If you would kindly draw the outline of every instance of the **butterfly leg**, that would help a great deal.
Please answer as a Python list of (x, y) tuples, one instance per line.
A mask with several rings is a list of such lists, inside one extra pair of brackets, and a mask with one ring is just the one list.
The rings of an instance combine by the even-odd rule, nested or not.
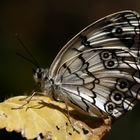
[(24, 109), (22, 108), (31, 102), (29, 101), (31, 101), (33, 97), (37, 92), (33, 92), (31, 96), (28, 96), (22, 99), (19, 100), (21, 101), (26, 100), (26, 102), (20, 106), (18, 107), (14, 107), (11, 109)]
[(70, 118), (70, 114), (68, 106), (68, 105), (65, 101), (65, 106), (67, 111), (66, 115), (68, 119), (68, 121), (69, 121), (71, 126), (72, 126), (73, 131), (75, 131), (79, 134), (80, 133), (75, 127), (71, 119)]

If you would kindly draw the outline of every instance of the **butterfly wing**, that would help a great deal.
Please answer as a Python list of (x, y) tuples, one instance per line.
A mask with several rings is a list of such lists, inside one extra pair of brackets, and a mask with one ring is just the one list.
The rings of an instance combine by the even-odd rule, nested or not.
[(66, 102), (71, 105), (91, 115), (96, 115), (99, 117), (106, 115), (110, 115), (116, 118), (120, 116), (126, 112), (132, 109), (135, 104), (140, 97), (139, 93), (140, 83), (140, 75), (139, 71), (140, 65), (139, 61), (140, 51), (139, 52), (140, 44), (140, 23), (139, 14), (133, 11), (122, 11), (105, 17), (90, 25), (83, 30), (67, 43), (58, 54), (51, 66), (49, 72), (50, 79), (53, 79), (54, 83), (59, 86), (59, 90), (61, 91), (60, 97)]

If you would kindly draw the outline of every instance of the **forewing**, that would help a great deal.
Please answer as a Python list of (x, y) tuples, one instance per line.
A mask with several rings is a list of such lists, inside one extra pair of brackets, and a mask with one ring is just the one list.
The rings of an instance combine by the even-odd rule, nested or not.
[(139, 88), (140, 78), (139, 67), (140, 69), (139, 61), (139, 57), (140, 27), (140, 23), (139, 14), (133, 11), (123, 11), (108, 16), (92, 24), (86, 28), (77, 35), (69, 42), (62, 49), (55, 59), (51, 66), (49, 73), (50, 77), (54, 80), (54, 83), (60, 86), (60, 89), (64, 96), (64, 100), (65, 100), (79, 109), (84, 111), (91, 115), (104, 116), (105, 114), (110, 115), (116, 118), (120, 116), (129, 110), (131, 110), (136, 103), (139, 98)]

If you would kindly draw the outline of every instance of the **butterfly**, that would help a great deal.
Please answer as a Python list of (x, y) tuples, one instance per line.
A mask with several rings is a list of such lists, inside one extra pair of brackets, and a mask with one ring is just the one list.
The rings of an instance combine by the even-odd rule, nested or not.
[(48, 96), (53, 99), (58, 101), (62, 101), (78, 110), (79, 111), (86, 114), (90, 116), (101, 117), (111, 116), (113, 118), (117, 118), (121, 116), (132, 109), (137, 102), (140, 98), (140, 16), (136, 11), (126, 10), (109, 15), (95, 22), (88, 26), (80, 32), (67, 43), (60, 51), (54, 60), (49, 69), (37, 68), (34, 74), (34, 78), (37, 83), (40, 83), (42, 91)]

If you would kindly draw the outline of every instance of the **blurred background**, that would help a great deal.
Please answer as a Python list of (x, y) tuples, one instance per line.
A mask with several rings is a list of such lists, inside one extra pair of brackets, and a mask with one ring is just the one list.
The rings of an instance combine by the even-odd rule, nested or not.
[[(19, 34), (20, 38), (35, 57), (37, 59), (41, 66), (45, 68), (50, 66), (51, 63), (58, 52), (63, 46), (68, 41), (77, 33), (85, 27), (94, 21), (109, 14), (122, 10), (126, 10), (128, 9), (135, 10), (140, 13), (140, 0), (84, 0), (86, 1), (78, 0), (68, 0), (70, 1), (62, 0), (57, 1), (55, 0), (1, 0), (0, 3), (0, 102), (7, 98), (17, 95), (22, 95), (27, 92), (30, 93), (34, 88), (34, 81), (32, 75), (33, 74), (32, 69), (35, 68), (32, 64), (27, 61), (16, 55), (17, 52), (25, 56), (29, 57), (17, 39), (16, 36), (17, 32)], [(138, 104), (134, 110), (115, 122), (110, 133), (103, 140), (132, 140), (139, 139), (140, 121), (140, 104)]]

